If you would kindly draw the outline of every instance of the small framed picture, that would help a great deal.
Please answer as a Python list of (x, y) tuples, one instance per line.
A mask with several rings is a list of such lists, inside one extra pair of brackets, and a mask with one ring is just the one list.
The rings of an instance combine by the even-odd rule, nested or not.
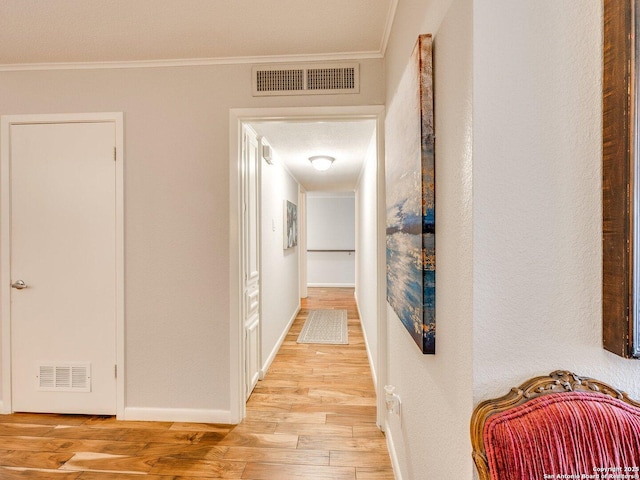
[(298, 240), (298, 230), (297, 209), (297, 205), (285, 199), (284, 204), (284, 250), (297, 246)]

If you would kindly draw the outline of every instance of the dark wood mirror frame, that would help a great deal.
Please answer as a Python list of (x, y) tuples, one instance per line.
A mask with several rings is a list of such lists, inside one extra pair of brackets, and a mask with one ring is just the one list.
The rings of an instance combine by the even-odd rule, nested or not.
[(603, 345), (605, 349), (626, 358), (640, 358), (640, 260), (638, 256), (640, 241), (640, 222), (636, 219), (640, 213), (640, 161), (640, 135), (637, 92), (638, 81), (636, 69), (638, 50), (637, 45), (638, 22), (636, 18), (637, 0), (604, 0), (603, 124)]

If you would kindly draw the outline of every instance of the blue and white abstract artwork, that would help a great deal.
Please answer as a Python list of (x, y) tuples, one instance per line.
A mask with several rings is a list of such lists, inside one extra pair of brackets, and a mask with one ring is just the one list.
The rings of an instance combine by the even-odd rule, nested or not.
[(387, 141), (386, 156), (386, 244), (387, 266), (387, 300), (422, 352), (428, 354), (435, 354), (435, 302), (436, 284), (435, 251), (435, 151), (433, 100), (432, 35), (420, 35), (413, 51), (411, 60), (401, 79), (396, 97), (388, 112), (385, 124)]

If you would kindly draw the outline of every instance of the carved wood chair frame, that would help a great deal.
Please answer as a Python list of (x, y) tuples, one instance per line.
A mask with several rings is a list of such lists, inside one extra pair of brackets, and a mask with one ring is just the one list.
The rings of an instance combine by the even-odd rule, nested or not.
[(478, 472), (480, 480), (490, 480), (490, 474), (483, 436), (485, 423), (490, 416), (510, 409), (525, 403), (530, 400), (547, 394), (577, 391), (598, 392), (620, 400), (630, 405), (640, 408), (640, 402), (633, 400), (625, 393), (601, 381), (581, 376), (568, 371), (558, 370), (551, 373), (547, 376), (536, 377), (528, 380), (518, 387), (513, 389), (507, 394), (499, 398), (484, 401), (475, 408), (471, 418), (471, 432), (472, 456)]

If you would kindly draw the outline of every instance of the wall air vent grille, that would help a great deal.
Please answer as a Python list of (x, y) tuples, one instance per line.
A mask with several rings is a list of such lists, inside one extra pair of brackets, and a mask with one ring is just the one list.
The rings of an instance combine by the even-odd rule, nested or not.
[(71, 364), (47, 364), (38, 365), (37, 377), (38, 381), (37, 390), (42, 391), (88, 392), (91, 392), (91, 369), (90, 364), (79, 364), (75, 363)]
[(345, 68), (316, 68), (307, 70), (307, 88), (310, 90), (352, 90), (355, 86), (355, 70), (352, 66)]
[(281, 65), (272, 65), (254, 66), (253, 71), (253, 96), (298, 95), (332, 94), (351, 93), (359, 93), (359, 63), (330, 63), (329, 64)]
[(257, 90), (261, 92), (296, 91), (300, 91), (304, 89), (304, 71), (299, 69), (295, 70), (289, 69), (287, 70), (268, 70), (258, 71), (256, 79), (257, 83)]

